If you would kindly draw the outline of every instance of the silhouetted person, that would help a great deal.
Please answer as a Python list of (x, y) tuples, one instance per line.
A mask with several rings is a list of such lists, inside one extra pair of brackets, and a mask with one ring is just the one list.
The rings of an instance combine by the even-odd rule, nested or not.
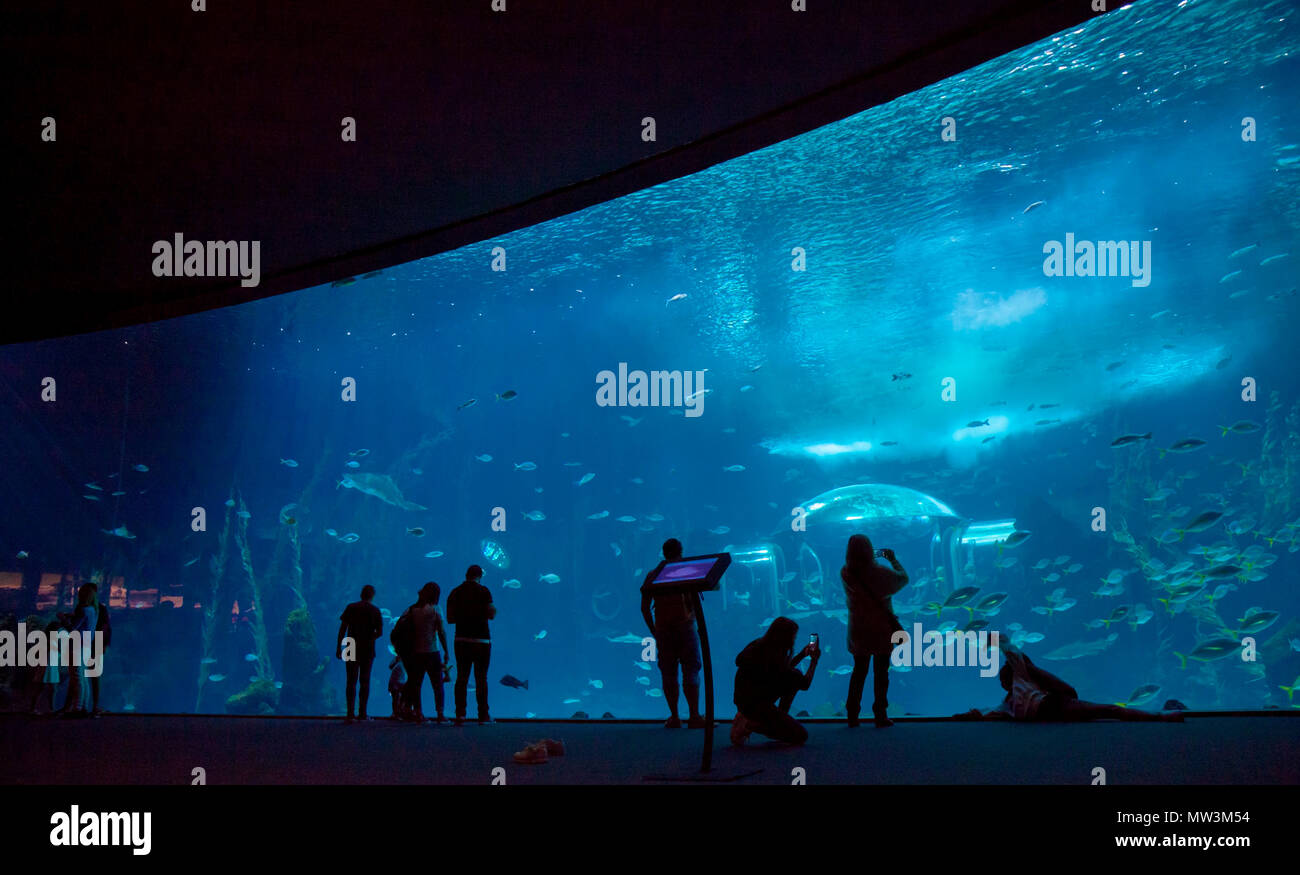
[(480, 583), (483, 571), (479, 565), (472, 565), (467, 569), (465, 581), (450, 593), (447, 606), (447, 621), (456, 627), (454, 641), (457, 669), (454, 690), (456, 714), (456, 725), (463, 725), (467, 710), (468, 681), (472, 670), (475, 681), (478, 723), (492, 723), (488, 703), (488, 672), (491, 649), (488, 621), (496, 617), (496, 609), (489, 589)]
[(873, 657), (875, 661), (873, 712), (877, 728), (894, 725), (887, 716), (890, 655), (894, 645), (891, 636), (902, 627), (892, 609), (892, 596), (905, 586), (910, 579), (890, 548), (880, 551), (893, 568), (887, 568), (877, 563), (871, 541), (864, 534), (855, 534), (849, 538), (845, 564), (840, 572), (848, 608), (848, 649), (855, 661), (850, 679), (846, 709), (849, 727), (858, 727), (862, 695), (868, 670)]
[(682, 560), (683, 550), (681, 543), (674, 538), (666, 541), (662, 548), (664, 560), (648, 573), (641, 588), (641, 612), (656, 643), (657, 662), (661, 672), (664, 697), (670, 711), (670, 717), (664, 725), (668, 728), (681, 728), (678, 706), (679, 690), (677, 676), (679, 664), (681, 668), (681, 690), (684, 694), (688, 708), (688, 727), (704, 729), (704, 719), (699, 713), (699, 674), (702, 662), (697, 625), (690, 595), (683, 593), (654, 594), (651, 583), (665, 564)]
[(103, 634), (103, 652), (100, 658), (99, 672), (93, 677), (89, 678), (92, 694), (92, 710), (95, 717), (105, 713), (100, 707), (100, 682), (103, 671), (103, 660), (111, 643), (112, 629), (107, 603), (100, 599), (97, 584), (90, 583), (95, 599), (95, 606), (97, 613), (97, 631)]
[[(796, 654), (792, 653), (799, 626), (789, 618), (779, 617), (774, 620), (763, 636), (747, 645), (738, 656), (733, 700), (737, 707), (737, 714), (731, 727), (731, 740), (734, 745), (743, 745), (748, 736), (755, 732), (776, 740), (793, 744), (803, 744), (808, 738), (807, 730), (789, 714), (796, 692), (809, 689), (820, 655), (820, 649), (810, 643)], [(812, 656), (807, 672), (800, 672), (796, 666), (807, 656)]]
[(31, 715), (39, 714), (39, 702), (48, 694), (49, 706), (49, 715), (55, 712), (54, 704), (57, 690), (61, 680), (60, 665), (53, 648), (57, 634), (63, 627), (58, 621), (51, 621), (45, 626), (46, 643), (51, 649), (45, 666), (35, 666), (36, 692), (33, 698), (30, 710)]
[(1082, 722), (1103, 719), (1134, 721), (1183, 721), (1183, 715), (1177, 710), (1154, 713), (1118, 706), (1080, 700), (1075, 689), (1062, 679), (1037, 666), (1018, 648), (1000, 635), (1000, 649), (1006, 660), (999, 672), (999, 680), (1006, 693), (1003, 702), (996, 707), (983, 711), (975, 709), (956, 715), (954, 719), (973, 720), (988, 719), (997, 720)]
[[(343, 639), (348, 636), (353, 640), (355, 658), (345, 662), (346, 678), (346, 722), (352, 722), (355, 716), (364, 721), (369, 719), (367, 712), (371, 673), (375, 656), (374, 642), (383, 633), (383, 620), (380, 610), (373, 605), (374, 587), (368, 584), (362, 587), (359, 601), (349, 604), (341, 614), (335, 658), (342, 658)], [(360, 684), (359, 707), (354, 713), (354, 702), (357, 698), (358, 679)]]
[(69, 685), (61, 715), (69, 717), (91, 717), (93, 708), (91, 691), (87, 676), (86, 658), (92, 653), (93, 644), (92, 639), (97, 623), (94, 591), (91, 584), (84, 584), (77, 590), (77, 608), (68, 621), (71, 632), (79, 638), (80, 658), (75, 658), (79, 647), (72, 645), (69, 651), (74, 664), (70, 668)]
[[(418, 602), (406, 610), (411, 622), (413, 644), (408, 667), (409, 678), (406, 691), (405, 700), (413, 712), (413, 721), (424, 724), (425, 718), (422, 709), (422, 688), (424, 676), (428, 675), (434, 690), (438, 724), (444, 723), (443, 654), (449, 654), (443, 619), (437, 608), (437, 603), (440, 597), (440, 588), (436, 582), (428, 582), (420, 590)], [(440, 654), (437, 645), (441, 641), (442, 650)]]

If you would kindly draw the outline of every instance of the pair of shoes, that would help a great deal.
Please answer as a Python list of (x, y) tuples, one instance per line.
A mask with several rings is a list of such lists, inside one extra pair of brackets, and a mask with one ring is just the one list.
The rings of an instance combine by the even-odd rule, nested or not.
[(849, 728), (858, 728), (860, 725), (860, 719), (858, 715), (852, 715), (848, 717), (847, 723)]
[(682, 728), (682, 724), (678, 716), (672, 716), (664, 724), (665, 728), (672, 729), (678, 729)]
[(109, 713), (106, 709), (96, 707), (94, 710), (94, 716), (98, 717), (103, 715)]
[(695, 729), (703, 729), (707, 726), (702, 715), (696, 715), (689, 718), (687, 724), (688, 728)]
[(513, 756), (515, 761), (524, 764), (538, 764), (547, 762), (548, 758), (548, 751), (546, 743), (543, 740), (526, 746), (522, 751), (515, 752)]
[(478, 718), (478, 725), (484, 725), (491, 724), (495, 723), (494, 719), (489, 716), (483, 716)]
[(745, 742), (753, 730), (751, 722), (738, 712), (732, 723), (730, 734), (731, 743), (735, 746), (743, 746)]
[(464, 726), (465, 722), (465, 716), (457, 716), (454, 720), (454, 726), (459, 727)]

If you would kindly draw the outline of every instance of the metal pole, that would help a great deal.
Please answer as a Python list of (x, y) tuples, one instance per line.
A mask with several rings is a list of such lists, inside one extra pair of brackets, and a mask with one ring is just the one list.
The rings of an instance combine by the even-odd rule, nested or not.
[(705, 737), (701, 772), (711, 771), (714, 725), (714, 700), (712, 666), (706, 624), (699, 592), (692, 591), (693, 606), (697, 619), (702, 655), (705, 690)]

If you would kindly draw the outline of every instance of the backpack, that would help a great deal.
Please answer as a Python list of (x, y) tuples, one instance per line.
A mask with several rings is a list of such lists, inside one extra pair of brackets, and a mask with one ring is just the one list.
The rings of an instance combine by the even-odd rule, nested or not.
[(410, 618), (409, 612), (404, 612), (397, 620), (390, 634), (390, 642), (399, 657), (403, 657), (409, 653), (414, 645), (414, 632)]

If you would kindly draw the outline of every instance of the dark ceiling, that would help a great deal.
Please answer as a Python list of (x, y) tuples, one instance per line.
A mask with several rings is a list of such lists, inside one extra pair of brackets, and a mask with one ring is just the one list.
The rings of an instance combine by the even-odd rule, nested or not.
[[(1088, 0), (807, 0), (808, 12), (792, 12), (790, 0), (508, 0), (508, 12), (492, 12), (489, 0), (457, 2), (259, 3), (210, 0), (207, 12), (194, 12), (188, 2), (90, 1), (7, 8), (1, 44), (10, 71), (5, 132), (11, 178), (9, 288), (24, 312), (1, 323), (0, 343), (57, 336), (169, 317), (281, 293), (422, 257), (549, 219), (722, 161), (862, 110), (1084, 21), (1093, 14)], [(191, 240), (260, 240), (262, 283), (246, 290), (234, 279), (155, 278), (152, 245), (177, 233)], [(341, 141), (342, 118), (356, 119), (357, 142)], [(41, 119), (56, 119), (57, 141), (41, 141)], [(657, 141), (640, 138), (644, 116), (656, 119)]]

